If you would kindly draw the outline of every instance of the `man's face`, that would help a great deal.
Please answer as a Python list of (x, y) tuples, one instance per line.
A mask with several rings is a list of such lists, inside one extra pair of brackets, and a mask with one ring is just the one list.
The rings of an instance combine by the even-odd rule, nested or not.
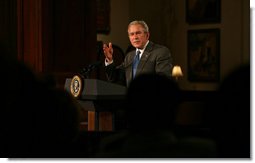
[(144, 30), (142, 26), (138, 24), (136, 25), (131, 25), (128, 30), (128, 33), (129, 39), (132, 45), (136, 48), (143, 49), (149, 38), (149, 34), (148, 32), (144, 32)]

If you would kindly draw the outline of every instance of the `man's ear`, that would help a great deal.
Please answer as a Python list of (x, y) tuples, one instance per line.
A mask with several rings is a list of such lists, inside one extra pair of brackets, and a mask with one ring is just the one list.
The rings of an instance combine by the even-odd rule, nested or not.
[(149, 39), (150, 34), (151, 33), (147, 32), (147, 39)]

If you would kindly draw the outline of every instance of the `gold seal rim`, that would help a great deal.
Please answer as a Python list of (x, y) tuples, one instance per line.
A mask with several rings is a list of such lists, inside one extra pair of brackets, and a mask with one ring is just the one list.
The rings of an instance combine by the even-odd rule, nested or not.
[[(70, 89), (71, 93), (73, 96), (73, 97), (77, 98), (80, 97), (82, 91), (81, 91), (83, 87), (83, 85), (81, 77), (78, 75), (74, 75), (71, 81), (70, 85)], [(75, 92), (74, 87), (74, 82), (77, 81), (78, 83), (78, 88)]]

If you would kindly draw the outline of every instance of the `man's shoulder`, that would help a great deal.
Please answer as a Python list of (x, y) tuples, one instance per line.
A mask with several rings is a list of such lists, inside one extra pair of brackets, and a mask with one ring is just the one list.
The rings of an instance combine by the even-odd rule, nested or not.
[(148, 45), (148, 49), (169, 49), (164, 45), (156, 43), (150, 41)]
[(151, 42), (151, 43), (146, 49), (147, 52), (152, 53), (157, 53), (155, 54), (161, 53), (159, 54), (163, 53), (161, 54), (170, 53), (169, 47), (168, 49), (165, 45), (164, 47), (164, 45)]

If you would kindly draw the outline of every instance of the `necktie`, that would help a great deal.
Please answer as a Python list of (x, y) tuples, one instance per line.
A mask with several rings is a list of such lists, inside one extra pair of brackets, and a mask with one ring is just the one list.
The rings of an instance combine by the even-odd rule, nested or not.
[(138, 64), (140, 59), (140, 53), (141, 53), (138, 49), (134, 58), (133, 65), (132, 69), (133, 67), (133, 73), (132, 71), (133, 74), (132, 75), (134, 79), (136, 73)]

